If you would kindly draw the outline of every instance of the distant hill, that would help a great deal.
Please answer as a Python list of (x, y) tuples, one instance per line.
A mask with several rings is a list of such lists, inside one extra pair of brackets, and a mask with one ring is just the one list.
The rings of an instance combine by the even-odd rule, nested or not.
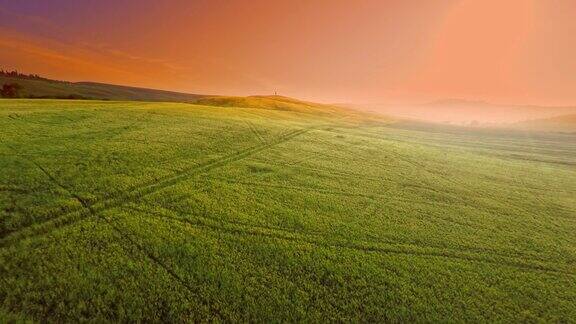
[(275, 96), (253, 96), (243, 97), (215, 96), (205, 97), (197, 99), (194, 103), (199, 105), (229, 107), (254, 108), (272, 110), (281, 110), (308, 113), (320, 113), (325, 114), (342, 113), (345, 109), (335, 106), (303, 101), (287, 97), (274, 95)]
[(0, 75), (0, 85), (8, 83), (19, 83), (22, 87), (21, 96), (28, 98), (64, 98), (87, 99), (114, 100), (149, 101), (188, 102), (196, 100), (204, 96), (200, 95), (133, 87), (90, 82), (71, 82), (51, 80), (40, 78), (28, 78)]
[(70, 82), (46, 79), (36, 75), (27, 75), (12, 72), (8, 73), (0, 73), (0, 85), (10, 83), (17, 83), (22, 86), (19, 97), (26, 98), (83, 99), (128, 101), (176, 102), (212, 106), (292, 111), (306, 113), (324, 114), (324, 115), (349, 113), (358, 114), (341, 107), (304, 101), (282, 96), (253, 96), (243, 97), (208, 95), (192, 94), (159, 90), (90, 82)]
[(380, 104), (362, 105), (357, 108), (359, 108), (403, 118), (415, 119), (432, 122), (462, 125), (493, 126), (497, 124), (507, 124), (520, 122), (533, 119), (543, 119), (572, 114), (576, 114), (576, 106), (546, 106), (524, 105), (509, 105), (497, 104), (481, 101), (474, 101), (458, 99), (447, 99), (421, 104)]
[(537, 119), (529, 120), (512, 124), (512, 127), (521, 129), (541, 131), (554, 132), (563, 132), (576, 133), (576, 114), (572, 114), (570, 115), (566, 115), (549, 118), (541, 119)]

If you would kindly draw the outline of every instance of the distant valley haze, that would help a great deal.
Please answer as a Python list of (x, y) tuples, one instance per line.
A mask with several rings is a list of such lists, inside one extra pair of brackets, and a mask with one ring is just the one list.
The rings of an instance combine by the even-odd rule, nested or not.
[(383, 103), (361, 104), (350, 104), (346, 105), (360, 110), (369, 111), (407, 119), (413, 119), (431, 122), (461, 125), (468, 125), (473, 124), (477, 126), (502, 126), (520, 122), (538, 119), (542, 119), (576, 114), (576, 106), (547, 106), (525, 105), (500, 104), (482, 101), (473, 101), (461, 99), (449, 99), (423, 103)]

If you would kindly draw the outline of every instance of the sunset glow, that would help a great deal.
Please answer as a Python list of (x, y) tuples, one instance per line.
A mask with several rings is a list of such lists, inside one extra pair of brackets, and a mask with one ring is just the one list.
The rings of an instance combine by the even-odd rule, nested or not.
[(540, 1), (528, 0), (344, 1), (340, 0), (298, 1), (189, 1), (181, 0), (101, 1), (43, 0), (18, 1), (0, 0), (0, 62), (3, 68), (14, 69), (72, 81), (88, 80), (200, 93), (240, 95), (278, 93), (311, 100), (348, 103), (421, 102), (451, 98), (483, 100), (505, 104), (570, 105), (576, 103), (576, 34), (576, 2), (569, 0)]
[(576, 69), (576, 0), (0, 0), (0, 323), (195, 323), (199, 322), (346, 323), (572, 323), (576, 317)]

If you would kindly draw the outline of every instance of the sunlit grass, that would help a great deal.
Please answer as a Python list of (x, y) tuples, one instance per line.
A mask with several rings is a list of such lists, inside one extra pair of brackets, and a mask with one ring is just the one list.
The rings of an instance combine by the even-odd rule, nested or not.
[(283, 321), (569, 321), (576, 317), (576, 171), (576, 149), (573, 135), (523, 135), (392, 125), (311, 110), (279, 109), (256, 100), (260, 106), (237, 108), (179, 104), (82, 101), (0, 100), (0, 321), (24, 319), (59, 321), (182, 321), (186, 320)]

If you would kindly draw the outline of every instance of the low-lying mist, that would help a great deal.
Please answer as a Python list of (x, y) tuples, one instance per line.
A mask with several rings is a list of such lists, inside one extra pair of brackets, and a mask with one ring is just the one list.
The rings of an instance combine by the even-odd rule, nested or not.
[(374, 112), (391, 116), (402, 119), (409, 119), (429, 122), (464, 126), (487, 127), (518, 127), (531, 125), (536, 127), (540, 122), (545, 123), (555, 122), (567, 124), (566, 127), (572, 127), (576, 132), (576, 124), (574, 116), (576, 116), (576, 106), (572, 107), (537, 106), (533, 105), (502, 105), (479, 101), (453, 100), (444, 100), (421, 104), (376, 104), (354, 105), (355, 108)]

